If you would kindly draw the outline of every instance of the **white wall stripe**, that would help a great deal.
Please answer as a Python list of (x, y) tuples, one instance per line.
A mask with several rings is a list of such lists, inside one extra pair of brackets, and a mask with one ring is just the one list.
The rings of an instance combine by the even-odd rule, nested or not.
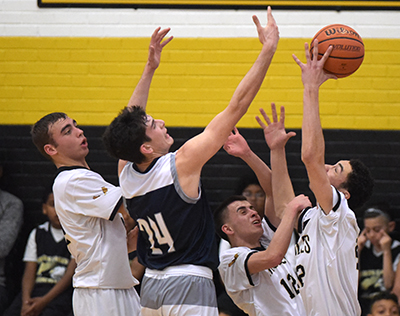
[[(256, 13), (262, 21), (266, 21), (266, 10), (194, 10), (172, 9), (138, 9), (64, 8), (38, 8), (36, 0), (0, 0), (0, 36), (65, 37), (148, 37), (156, 26), (169, 27), (173, 28), (171, 34), (177, 37), (223, 37), (231, 38), (238, 37), (252, 37), (256, 36), (251, 16)], [(357, 30), (363, 38), (400, 38), (400, 11), (334, 11), (330, 10), (318, 11), (278, 10), (273, 8), (273, 13), (279, 26), (281, 38), (309, 38), (321, 28), (326, 25), (334, 23), (346, 24)]]

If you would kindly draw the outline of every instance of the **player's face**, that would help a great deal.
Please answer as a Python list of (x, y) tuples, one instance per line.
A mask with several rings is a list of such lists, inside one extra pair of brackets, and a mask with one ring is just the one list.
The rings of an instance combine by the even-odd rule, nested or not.
[(174, 139), (168, 134), (165, 126), (165, 122), (162, 120), (154, 119), (148, 114), (146, 124), (146, 134), (152, 141), (147, 142), (152, 148), (154, 152), (162, 155), (167, 154), (169, 150), (174, 141)]
[(259, 185), (255, 184), (250, 184), (243, 190), (242, 195), (245, 196), (248, 201), (253, 205), (255, 209), (261, 217), (262, 217), (264, 213), (265, 201), (265, 194), (261, 187)]
[(400, 315), (399, 312), (399, 308), (397, 304), (392, 300), (389, 300), (383, 299), (374, 303), (371, 310), (371, 314), (368, 315), (371, 316), (380, 316), (382, 315), (387, 316), (391, 316)]
[(261, 223), (261, 218), (249, 201), (245, 200), (246, 201), (235, 201), (231, 203), (228, 207), (229, 213), (229, 224), (236, 235), (242, 239), (247, 241), (247, 238), (256, 238), (257, 241), (261, 237), (263, 230)]
[(383, 236), (385, 231), (387, 233), (389, 232), (389, 228), (387, 220), (382, 216), (378, 216), (374, 218), (368, 218), (364, 219), (364, 224), (366, 236), (371, 242), (374, 246), (378, 246), (379, 249), (379, 242)]
[(57, 158), (53, 158), (62, 161), (80, 162), (84, 161), (89, 151), (88, 146), (87, 140), (82, 130), (77, 127), (77, 122), (68, 117), (67, 118), (59, 120), (49, 127), (49, 132), (52, 136), (55, 145), (52, 145), (52, 149), (57, 153)]
[(347, 179), (348, 175), (352, 172), (352, 168), (349, 160), (342, 160), (333, 165), (325, 165), (325, 167), (331, 186), (332, 184), (335, 188), (340, 189), (342, 184), (347, 181)]
[(48, 198), (46, 202), (42, 205), (43, 213), (44, 214), (48, 217), (50, 222), (53, 227), (59, 229), (61, 228), (61, 223), (60, 225), (59, 219), (56, 213), (54, 205), (54, 197), (53, 193), (50, 193)]

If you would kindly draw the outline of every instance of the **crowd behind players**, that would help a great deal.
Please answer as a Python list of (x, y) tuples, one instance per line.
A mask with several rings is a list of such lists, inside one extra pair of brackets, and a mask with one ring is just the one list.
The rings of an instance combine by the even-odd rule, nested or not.
[[(257, 227), (264, 227), (261, 231), (266, 240), (255, 242), (260, 246), (245, 251), (248, 257), (244, 260), (245, 270), (237, 270), (227, 277), (224, 269), (222, 278), (232, 284), (232, 278), (246, 278), (252, 283), (252, 272), (268, 271), (272, 275), (276, 273), (278, 264), (264, 264), (263, 259), (286, 264), (294, 254), (297, 234), (292, 234), (294, 228), (298, 231), (305, 229), (309, 220), (297, 223), (295, 219), (302, 210), (311, 205), (306, 196), (294, 197), (294, 192), (288, 177), (284, 147), (286, 143), (294, 134), (284, 132), (284, 109), (281, 107), (281, 117), (278, 121), (275, 105), (272, 105), (272, 120), (261, 110), (265, 123), (257, 117), (271, 152), (271, 170), (249, 148), (235, 127), (224, 148), (229, 154), (242, 158), (256, 174), (251, 181), (241, 179), (235, 198), (224, 206), (228, 210), (232, 203), (238, 206), (237, 212), (251, 212)], [(9, 290), (16, 285), (10, 284), (6, 269), (16, 263), (8, 262), (22, 225), (23, 207), (22, 200), (0, 189), (0, 314), (5, 316), (72, 315), (72, 280), (77, 264), (67, 249), (60, 223), (55, 212), (53, 192), (47, 190), (43, 197), (42, 210), (49, 220), (34, 229), (27, 242), (23, 260), (25, 264), (20, 294)], [(400, 279), (400, 242), (396, 233), (394, 217), (387, 205), (382, 203), (363, 207), (363, 217), (358, 219), (362, 230), (357, 239), (358, 257), (358, 299), (362, 316), (389, 315), (399, 315)], [(207, 145), (207, 133), (226, 132), (216, 123), (224, 116), (234, 127), (241, 116), (231, 109), (240, 108), (244, 114), (259, 89), (276, 49), (279, 33), (269, 7), (267, 27), (263, 28), (257, 18), (253, 18), (263, 48), (255, 64), (239, 85), (227, 109), (213, 120), (201, 137), (196, 137), (176, 152), (176, 169), (181, 180), (184, 173), (188, 180), (194, 176), (184, 166), (193, 167), (190, 161), (183, 157), (189, 152), (196, 153), (189, 144)], [(139, 118), (137, 124), (144, 126), (146, 136), (154, 128), (167, 133), (162, 120), (156, 120), (144, 113), (152, 77), (159, 64), (162, 50), (173, 38), (163, 39), (169, 31), (158, 28), (153, 34), (150, 45), (148, 63), (125, 111), (121, 112), (122, 120), (133, 120), (130, 113), (136, 111)], [(331, 50), (326, 53), (320, 61), (310, 59), (306, 43), (306, 65), (293, 56), (302, 71), (302, 78), (305, 90), (304, 107), (317, 124), (303, 121), (303, 143), (309, 140), (317, 144), (316, 151), (324, 156), (323, 140), (318, 116), (313, 115), (318, 107), (318, 89), (323, 82), (334, 77), (323, 72), (322, 67)], [(208, 310), (216, 313), (213, 304), (217, 304), (219, 315), (246, 315), (233, 301), (248, 305), (248, 289), (241, 289), (232, 296), (232, 286), (227, 290), (216, 268), (213, 279), (218, 299), (214, 302), (198, 297), (196, 303), (201, 301), (203, 314)], [(355, 168), (352, 161), (341, 161), (326, 172), (332, 174), (324, 193), (314, 185), (312, 189), (322, 203), (317, 209), (330, 216), (324, 206), (344, 214), (347, 208), (339, 205), (346, 199), (347, 188), (343, 188), (334, 180), (341, 178), (333, 173), (345, 172), (347, 168)], [(144, 167), (143, 172), (151, 169), (166, 152), (153, 154), (152, 150), (169, 148), (172, 144), (168, 134), (166, 144), (150, 143), (151, 139), (144, 138), (143, 156), (135, 164)], [(252, 244), (233, 232), (234, 221), (229, 222), (224, 214), (222, 220), (231, 224), (219, 227), (229, 243), (220, 240), (219, 249), (221, 254), (233, 247), (242, 247)], [(76, 167), (72, 162), (77, 158), (70, 152), (57, 153), (57, 146), (46, 148), (44, 154), (49, 156), (61, 172)], [(133, 278), (128, 284), (137, 284), (136, 279), (141, 280), (144, 274), (144, 267), (139, 264), (132, 240), (136, 241), (138, 233), (136, 228), (136, 233), (130, 233), (126, 249), (129, 254)], [(55, 122), (72, 121), (64, 127), (60, 126), (62, 133), (67, 128), (80, 137), (84, 134), (69, 117), (62, 113), (56, 113)], [(148, 285), (155, 280), (168, 282), (168, 278), (157, 279), (157, 272), (147, 269), (145, 286), (154, 289), (164, 285)], [(88, 152), (86, 140), (83, 137), (81, 156), (75, 161), (82, 162), (81, 168), (89, 169), (85, 159)], [(127, 232), (133, 227), (132, 219), (127, 212), (121, 211), (117, 218), (124, 219)], [(114, 206), (122, 209), (118, 188), (111, 185), (103, 193), (113, 189), (116, 195), (115, 204), (109, 204), (110, 212)], [(315, 169), (309, 164), (313, 159), (305, 161), (311, 183), (318, 183)], [(297, 306), (298, 315), (313, 315), (312, 306)], [(188, 307), (175, 306), (173, 310), (183, 309), (182, 314), (196, 314), (187, 300)], [(73, 302), (82, 303), (91, 302), (93, 292), (81, 292), (84, 300)], [(298, 294), (299, 287), (289, 288), (281, 279), (281, 283), (294, 298)], [(283, 192), (276, 193), (276, 178), (284, 179)], [(144, 308), (141, 300), (143, 310), (150, 315), (154, 302), (147, 301)], [(175, 188), (183, 191), (192, 189), (184, 184), (175, 184)], [(125, 307), (133, 306), (139, 312), (138, 303), (130, 304), (129, 299), (123, 303)], [(214, 153), (208, 149), (209, 153), (200, 162), (204, 165)], [(280, 245), (286, 245), (276, 258), (273, 253)], [(186, 196), (188, 203), (196, 204), (198, 199)], [(124, 173), (128, 180), (125, 161), (119, 173)], [(238, 252), (228, 266), (240, 260)], [(262, 315), (262, 311), (250, 309), (253, 315)], [(116, 288), (116, 303), (122, 299)], [(163, 302), (160, 308), (169, 309), (167, 302)], [(186, 276), (191, 276), (190, 269), (184, 269)], [(307, 153), (307, 146), (303, 144), (302, 153)], [(193, 179), (198, 183), (200, 171)], [(133, 194), (131, 202), (128, 198), (128, 203), (136, 203)], [(328, 311), (329, 315), (336, 315), (337, 311)], [(80, 311), (89, 309), (81, 304)], [(135, 289), (140, 296), (140, 284)], [(115, 300), (107, 293), (109, 302)], [(84, 210), (88, 206), (83, 204), (79, 206)], [(317, 45), (313, 55), (318, 54)], [(115, 216), (114, 212), (104, 216)], [(121, 159), (117, 149), (116, 157)], [(0, 165), (0, 178), (3, 171)], [(309, 216), (305, 210), (302, 215)], [(229, 212), (237, 213), (231, 208)], [(297, 279), (302, 282), (300, 274)], [(73, 223), (69, 229), (75, 228)], [(290, 311), (287, 315), (295, 315)]]

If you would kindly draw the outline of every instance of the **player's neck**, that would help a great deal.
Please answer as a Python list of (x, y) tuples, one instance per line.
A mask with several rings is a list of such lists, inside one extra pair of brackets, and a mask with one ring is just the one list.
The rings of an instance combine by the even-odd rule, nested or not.
[(54, 160), (54, 164), (55, 164), (57, 168), (64, 167), (80, 166), (85, 168), (90, 169), (85, 159), (81, 160), (65, 159), (61, 159), (63, 160), (55, 161)]

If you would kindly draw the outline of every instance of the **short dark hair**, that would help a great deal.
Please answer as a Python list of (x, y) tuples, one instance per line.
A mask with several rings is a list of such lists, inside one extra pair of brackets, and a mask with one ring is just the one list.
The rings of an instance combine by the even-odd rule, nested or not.
[(348, 176), (346, 181), (340, 186), (345, 189), (350, 193), (350, 197), (348, 200), (348, 205), (353, 211), (363, 206), (367, 201), (371, 197), (374, 185), (374, 181), (370, 172), (366, 165), (357, 159), (351, 159), (350, 164), (352, 168), (352, 172)]
[(67, 118), (67, 114), (60, 112), (53, 112), (43, 117), (34, 124), (31, 129), (31, 134), (32, 140), (34, 144), (42, 155), (48, 159), (52, 160), (50, 156), (45, 152), (44, 147), (47, 144), (51, 144), (57, 146), (53, 138), (51, 133), (49, 131), (50, 126), (57, 122), (58, 120)]
[(106, 129), (102, 137), (103, 142), (109, 154), (115, 158), (129, 161), (137, 163), (140, 163), (144, 161), (145, 157), (139, 149), (144, 142), (152, 140), (146, 135), (146, 124), (147, 116), (145, 111), (139, 106), (125, 107)]
[(44, 186), (42, 194), (42, 200), (41, 198), (42, 204), (46, 204), (48, 200), (50, 195), (53, 194), (52, 185), (52, 183), (46, 183)]
[(378, 301), (383, 300), (391, 300), (396, 303), (397, 306), (398, 304), (398, 299), (396, 295), (387, 291), (382, 291), (372, 296), (372, 298), (370, 304), (370, 313), (372, 310), (372, 308), (374, 304)]
[(236, 195), (242, 195), (244, 191), (248, 186), (253, 185), (257, 185), (261, 187), (260, 183), (259, 183), (258, 179), (254, 173), (251, 173), (251, 174), (243, 176), (240, 178), (235, 192)]
[(373, 204), (366, 207), (364, 212), (363, 215), (363, 219), (374, 218), (381, 216), (385, 217), (388, 222), (393, 221), (393, 216), (392, 211), (388, 203), (386, 202), (381, 202), (379, 203)]
[(226, 223), (227, 219), (227, 209), (230, 204), (236, 201), (247, 201), (246, 197), (245, 197), (241, 195), (233, 195), (224, 200), (215, 210), (213, 214), (214, 218), (214, 220), (215, 230), (219, 237), (229, 242), (229, 238), (228, 237), (222, 230), (222, 226)]

